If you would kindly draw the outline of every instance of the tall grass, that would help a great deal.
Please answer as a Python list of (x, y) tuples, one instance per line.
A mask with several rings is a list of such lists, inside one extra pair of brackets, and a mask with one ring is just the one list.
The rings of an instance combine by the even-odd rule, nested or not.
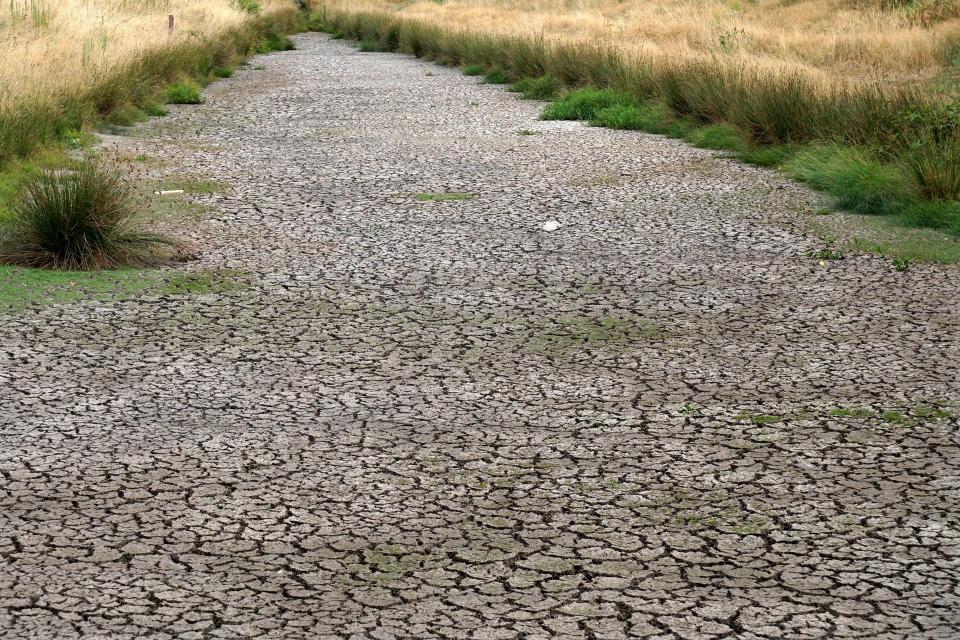
[(314, 0), (314, 5), (338, 11), (382, 13), (448, 29), (465, 29), (503, 36), (542, 37), (568, 45), (597, 43), (609, 46), (628, 56), (682, 62), (709, 62), (717, 58), (732, 64), (763, 68), (764, 74), (801, 73), (813, 80), (850, 80), (873, 82), (879, 79), (897, 85), (931, 79), (950, 67), (960, 36), (960, 3), (952, 0), (668, 0), (415, 0)]
[[(698, 134), (702, 145), (735, 149), (744, 159), (766, 165), (786, 165), (800, 147), (816, 150), (792, 175), (837, 196), (841, 206), (868, 213), (895, 213), (913, 223), (960, 231), (960, 222), (953, 204), (960, 196), (959, 168), (951, 159), (960, 157), (960, 118), (950, 103), (915, 86), (894, 87), (878, 83), (852, 83), (814, 78), (803, 72), (733, 63), (722, 59), (673, 61), (630, 54), (608, 44), (460, 29), (384, 12), (362, 12), (321, 9), (319, 22), (354, 39), (377, 43), (381, 48), (408, 53), (452, 65), (480, 65), (516, 83), (513, 87), (531, 97), (547, 98), (562, 87), (578, 90), (547, 107), (544, 117), (558, 119), (580, 119), (618, 128), (635, 128), (689, 138), (691, 129), (723, 125), (720, 129)], [(845, 155), (830, 152), (837, 147), (851, 150)], [(548, 85), (550, 92), (535, 90)]]

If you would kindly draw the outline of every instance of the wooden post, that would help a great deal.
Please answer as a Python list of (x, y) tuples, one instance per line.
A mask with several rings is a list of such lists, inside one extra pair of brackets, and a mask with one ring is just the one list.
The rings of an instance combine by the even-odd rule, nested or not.
[(168, 15), (168, 34), (173, 34), (174, 30), (175, 23), (175, 19), (173, 14), (169, 14), (171, 15)]

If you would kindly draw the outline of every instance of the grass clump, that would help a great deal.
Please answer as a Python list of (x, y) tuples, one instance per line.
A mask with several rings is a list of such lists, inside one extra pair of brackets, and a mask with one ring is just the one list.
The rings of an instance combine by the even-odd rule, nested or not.
[(484, 73), (484, 69), (483, 65), (477, 64), (469, 64), (464, 66), (462, 70), (463, 74), (467, 76), (479, 76)]
[(835, 197), (839, 207), (860, 213), (885, 214), (892, 213), (902, 201), (912, 199), (908, 177), (897, 167), (881, 163), (860, 150), (854, 148), (838, 146), (808, 148), (794, 156), (785, 166), (788, 175), (809, 184), (815, 188), (829, 193)]
[(510, 84), (510, 78), (507, 72), (501, 69), (494, 69), (485, 74), (484, 82), (488, 84)]
[(730, 125), (724, 124), (715, 124), (693, 129), (683, 137), (686, 141), (700, 148), (716, 150), (727, 150), (737, 153), (741, 153), (750, 149), (750, 143), (742, 133)]
[(471, 200), (476, 197), (474, 193), (460, 192), (450, 192), (448, 193), (419, 193), (414, 196), (416, 200), (423, 202), (436, 202), (459, 201)]
[(121, 171), (88, 161), (75, 171), (60, 171), (46, 170), (28, 179), (24, 184), (22, 197), (11, 206), (12, 218), (0, 243), (0, 262), (14, 266), (82, 271), (152, 263), (158, 258), (157, 249), (174, 244), (171, 240), (158, 235), (137, 230), (132, 223), (135, 211), (132, 188), (124, 181)]
[(590, 120), (591, 125), (623, 130), (640, 130), (655, 133), (661, 133), (665, 131), (666, 124), (672, 119), (666, 106), (661, 103), (651, 102), (639, 104), (631, 104), (624, 102), (600, 108), (594, 112)]
[(266, 53), (282, 51), (289, 51), (296, 49), (295, 44), (290, 38), (283, 34), (276, 31), (271, 30), (261, 39), (256, 49), (256, 53)]
[(952, 140), (939, 139), (931, 135), (927, 135), (916, 141), (910, 148), (905, 157), (905, 164), (909, 175), (917, 186), (920, 196), (930, 201), (956, 200), (960, 197), (960, 139)]
[(523, 78), (510, 86), (509, 91), (516, 93), (520, 93), (524, 99), (535, 100), (551, 100), (556, 97), (561, 88), (561, 84), (559, 80), (549, 75), (533, 78)]
[(203, 100), (200, 87), (194, 82), (187, 80), (181, 80), (170, 85), (166, 91), (166, 100), (168, 104), (201, 104)]
[[(615, 106), (621, 108), (627, 107), (638, 108), (637, 100), (627, 93), (606, 89), (586, 88), (571, 92), (546, 107), (543, 112), (541, 118), (545, 120), (578, 120), (597, 121), (598, 114)], [(610, 117), (612, 112), (606, 111), (606, 117)]]

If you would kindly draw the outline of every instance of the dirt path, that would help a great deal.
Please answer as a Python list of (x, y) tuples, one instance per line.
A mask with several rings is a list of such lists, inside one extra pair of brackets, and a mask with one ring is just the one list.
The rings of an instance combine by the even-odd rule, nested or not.
[[(811, 195), (781, 178), (663, 138), (536, 120), (540, 106), (448, 70), (393, 54), (365, 54), (313, 34), (298, 38), (300, 50), (262, 58), (266, 71), (245, 71), (210, 88), (207, 102), (144, 126), (127, 144), (170, 163), (165, 172), (211, 177), (232, 187), (201, 198), (215, 209), (191, 230), (204, 252), (179, 292), (30, 309), (0, 318), (0, 637), (135, 638), (645, 637), (720, 638), (955, 638), (960, 632), (960, 441), (960, 280), (955, 269), (920, 265), (902, 274), (873, 255), (820, 263), (804, 254), (823, 245), (785, 226), (816, 204)], [(422, 201), (415, 194), (472, 193), (469, 200)], [(563, 224), (555, 233), (539, 230), (551, 218)]]

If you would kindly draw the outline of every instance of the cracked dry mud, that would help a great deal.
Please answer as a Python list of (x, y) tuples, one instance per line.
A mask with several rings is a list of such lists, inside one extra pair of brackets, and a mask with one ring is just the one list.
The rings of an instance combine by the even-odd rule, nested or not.
[[(0, 635), (4, 638), (541, 638), (957, 638), (960, 634), (960, 453), (958, 447), (960, 288), (955, 268), (919, 265), (901, 274), (879, 257), (860, 255), (822, 265), (805, 255), (823, 242), (803, 234), (800, 221), (816, 196), (782, 178), (664, 138), (536, 120), (540, 106), (452, 71), (394, 54), (362, 54), (323, 35), (299, 36), (299, 50), (260, 58), (267, 71), (245, 71), (210, 88), (207, 103), (146, 124), (119, 144), (168, 162), (162, 171), (218, 180), (230, 188), (195, 197), (211, 207), (205, 218), (179, 230), (200, 245), (201, 260), (177, 269), (239, 278), (235, 286), (31, 308), (6, 314), (0, 323)], [(415, 194), (470, 193), (473, 199), (419, 200)], [(539, 231), (547, 218), (562, 222), (559, 232)]]

